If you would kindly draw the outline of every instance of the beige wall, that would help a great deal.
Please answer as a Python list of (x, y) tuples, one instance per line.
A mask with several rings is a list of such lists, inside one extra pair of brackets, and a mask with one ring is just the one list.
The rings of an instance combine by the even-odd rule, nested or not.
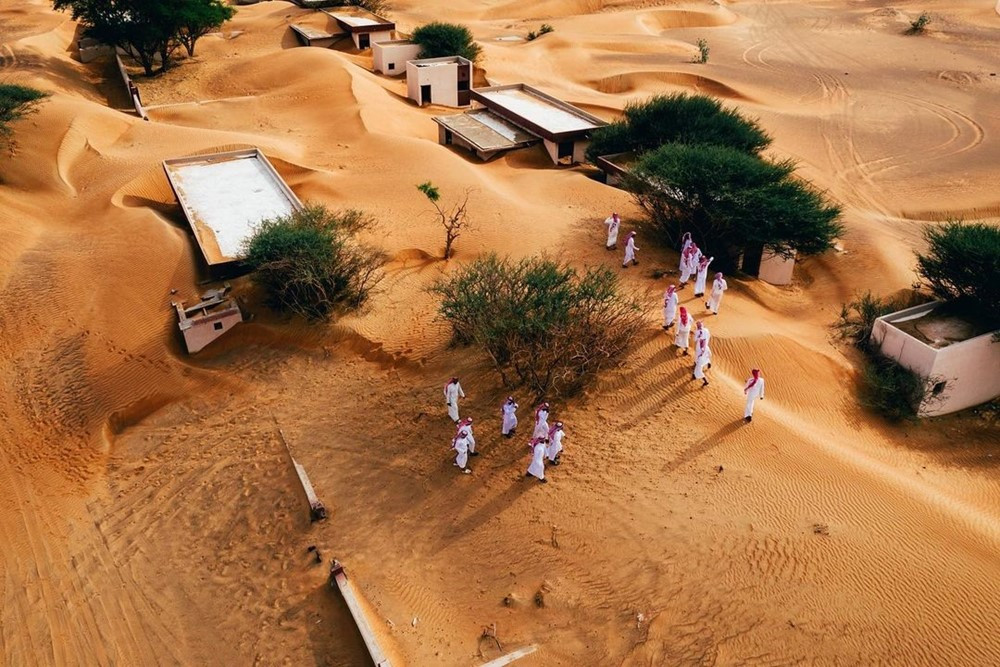
[[(392, 30), (387, 30), (385, 31), (378, 31), (367, 33), (370, 37), (370, 43), (374, 44), (375, 42), (391, 41), (393, 38), (393, 34)], [(361, 48), (360, 43), (360, 37), (362, 33), (351, 33), (354, 43), (356, 48)]]
[(433, 104), (457, 107), (458, 103), (457, 78), (458, 64), (454, 63), (429, 67), (418, 67), (409, 62), (406, 66), (408, 97), (419, 105), (421, 101), (420, 96), (420, 87), (424, 85), (432, 86), (431, 100)]
[[(385, 44), (377, 43), (372, 46), (373, 56), (373, 66), (375, 71), (390, 76), (401, 76), (405, 74), (407, 61), (416, 59), (419, 54), (421, 46), (414, 44)], [(396, 66), (392, 69), (388, 69), (390, 62)]]
[[(932, 398), (922, 406), (920, 412), (923, 417), (946, 414), (984, 403), (1000, 395), (1000, 343), (994, 343), (990, 333), (938, 349), (932, 347), (895, 327), (883, 318), (878, 318), (873, 328), (872, 339), (879, 343), (882, 353), (896, 360), (903, 366), (936, 382), (944, 381), (946, 384), (940, 398)], [(926, 312), (933, 309), (933, 304), (908, 309), (886, 316), (895, 319), (908, 313)]]
[(786, 285), (791, 283), (792, 279), (795, 262), (794, 257), (786, 258), (768, 251), (765, 249), (762, 256), (758, 276), (759, 279), (774, 285)]
[[(233, 311), (229, 311), (221, 317), (213, 320), (192, 322), (192, 327), (182, 331), (188, 352), (192, 354), (198, 352), (242, 321), (242, 316), (238, 308)], [(222, 329), (215, 329), (215, 323), (222, 323)]]

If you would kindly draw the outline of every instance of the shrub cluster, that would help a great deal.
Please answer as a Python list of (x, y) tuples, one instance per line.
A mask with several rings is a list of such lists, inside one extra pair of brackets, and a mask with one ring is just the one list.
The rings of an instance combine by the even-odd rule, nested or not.
[(458, 56), (468, 59), (474, 63), (478, 62), (481, 56), (481, 47), (474, 41), (471, 31), (466, 27), (461, 25), (441, 22), (433, 22), (419, 27), (413, 32), (411, 40), (422, 47), (418, 58), (432, 58)]
[(431, 288), (441, 299), (439, 313), (451, 324), (456, 342), (477, 345), (487, 352), (505, 385), (524, 384), (538, 396), (566, 396), (577, 392), (601, 370), (616, 365), (643, 327), (642, 312), (637, 301), (622, 294), (617, 274), (606, 268), (591, 268), (580, 274), (569, 266), (541, 257), (514, 261), (490, 255), (472, 263)]
[(382, 277), (380, 267), (385, 263), (385, 255), (381, 251), (355, 241), (357, 233), (373, 226), (373, 219), (360, 212), (352, 210), (332, 212), (321, 206), (311, 206), (292, 214), (263, 221), (245, 244), (245, 262), (253, 271), (252, 280), (265, 291), (270, 305), (277, 310), (302, 315), (310, 319), (324, 319), (337, 309), (357, 309), (363, 304)]
[(924, 234), (928, 247), (927, 253), (917, 255), (917, 271), (924, 283), (937, 298), (948, 301), (955, 301), (958, 307), (970, 309), (978, 316), (993, 324), (1000, 324), (1000, 241), (1000, 228), (982, 223), (966, 223), (959, 221), (950, 221), (943, 225), (928, 226)]
[(37, 110), (38, 106), (49, 94), (29, 87), (13, 84), (0, 83), (0, 147), (8, 147), (13, 148), (13, 133), (12, 124)]

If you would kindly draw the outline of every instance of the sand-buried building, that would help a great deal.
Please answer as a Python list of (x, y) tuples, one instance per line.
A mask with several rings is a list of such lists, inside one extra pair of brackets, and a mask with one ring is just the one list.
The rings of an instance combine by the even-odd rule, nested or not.
[(502, 152), (539, 142), (543, 144), (554, 164), (572, 164), (585, 161), (585, 153), (591, 132), (607, 123), (601, 119), (526, 84), (520, 83), (472, 89), (470, 98), (483, 108), (457, 116), (434, 117), (439, 126), (439, 142), (444, 145), (459, 145), (475, 153), (483, 160)]
[(210, 270), (231, 267), (242, 259), (244, 242), (251, 236), (256, 225), (265, 219), (286, 215), (302, 209), (303, 205), (260, 151), (256, 148), (165, 160), (163, 164), (167, 178), (187, 219)]
[(471, 86), (473, 66), (471, 61), (458, 56), (413, 60), (406, 62), (406, 70), (408, 97), (420, 106), (435, 104), (454, 107), (464, 107), (470, 104)]

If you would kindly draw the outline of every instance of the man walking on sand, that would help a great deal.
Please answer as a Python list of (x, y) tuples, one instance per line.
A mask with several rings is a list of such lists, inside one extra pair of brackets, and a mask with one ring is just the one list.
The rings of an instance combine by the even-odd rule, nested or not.
[(714, 279), (712, 288), (709, 299), (706, 303), (706, 308), (714, 315), (718, 314), (721, 301), (724, 291), (728, 290), (728, 285), (724, 277), (722, 272), (717, 272)]
[(471, 456), (476, 456), (480, 455), (476, 451), (476, 443), (473, 431), (473, 417), (467, 417), (460, 421), (456, 429), (456, 435), (463, 430), (466, 431), (469, 444), (468, 450)]
[(536, 408), (535, 415), (535, 423), (533, 433), (533, 438), (545, 438), (548, 436), (549, 426), (547, 421), (549, 414), (549, 402), (543, 402)]
[(635, 245), (634, 239), (636, 235), (636, 231), (631, 231), (627, 238), (623, 263), (623, 268), (627, 268), (630, 263), (637, 266), (638, 262), (635, 256), (635, 252), (639, 250)]
[(503, 436), (509, 438), (513, 436), (516, 430), (517, 422), (516, 412), (518, 405), (512, 396), (508, 396), (501, 409), (502, 417), (502, 421), (501, 432)]
[(444, 388), (444, 394), (448, 408), (448, 415), (457, 425), (459, 421), (458, 398), (460, 397), (464, 399), (465, 395), (459, 382), (459, 377), (452, 377)]
[(467, 467), (469, 448), (469, 434), (465, 429), (461, 429), (452, 442), (452, 447), (456, 452), (456, 457), (454, 465), (460, 468), (463, 473), (470, 474), (471, 470)]
[(682, 350), (685, 357), (689, 354), (688, 350), (691, 327), (691, 320), (685, 307), (681, 306), (679, 309), (678, 327), (675, 336), (675, 346)]
[(699, 321), (696, 325), (696, 329), (694, 339), (696, 350), (699, 342), (703, 341), (707, 345), (711, 336), (709, 329), (705, 326), (703, 322)]
[(694, 293), (695, 297), (703, 297), (705, 293), (708, 270), (709, 265), (715, 259), (712, 257), (708, 258), (702, 257), (698, 264)]
[(695, 343), (696, 350), (693, 377), (694, 380), (702, 380), (702, 386), (708, 386), (709, 382), (705, 374), (705, 369), (711, 367), (711, 351), (707, 340), (703, 340)]
[(542, 483), (547, 483), (544, 472), (545, 465), (544, 464), (546, 448), (547, 443), (545, 438), (536, 437), (528, 444), (532, 451), (532, 459), (525, 476), (530, 477), (534, 476)]
[(680, 284), (678, 289), (683, 289), (690, 278), (691, 274), (695, 272), (697, 267), (697, 262), (694, 258), (699, 249), (692, 241), (682, 252), (680, 262), (680, 276), (679, 280)]
[(744, 391), (746, 398), (745, 414), (744, 419), (746, 423), (751, 423), (756, 399), (764, 400), (764, 380), (759, 369), (751, 369), (751, 377), (747, 380)]
[(551, 464), (558, 466), (560, 463), (560, 456), (563, 449), (562, 440), (564, 436), (563, 423), (560, 421), (556, 421), (549, 432), (548, 438), (549, 442), (546, 448), (546, 457)]
[(667, 289), (664, 295), (663, 312), (663, 329), (667, 330), (673, 325), (676, 314), (678, 303), (678, 299), (675, 285), (670, 285)]
[(607, 234), (606, 249), (610, 251), (617, 249), (617, 240), (620, 228), (621, 220), (617, 212), (613, 212), (611, 216), (606, 219), (604, 223), (607, 227)]

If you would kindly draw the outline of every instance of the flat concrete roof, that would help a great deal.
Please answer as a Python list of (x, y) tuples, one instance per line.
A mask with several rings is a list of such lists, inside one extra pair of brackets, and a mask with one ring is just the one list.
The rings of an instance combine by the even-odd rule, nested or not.
[(525, 146), (538, 141), (537, 137), (487, 110), (476, 110), (462, 114), (434, 117), (434, 121), (448, 129), (483, 152), (492, 152)]
[(168, 179), (195, 235), (207, 263), (211, 265), (233, 262), (242, 258), (243, 243), (252, 233), (257, 224), (265, 219), (289, 214), (302, 208), (302, 204), (277, 173), (264, 155), (258, 149), (250, 149), (167, 160), (163, 164)]
[(952, 303), (938, 302), (930, 302), (885, 315), (880, 318), (893, 327), (905, 332), (924, 344), (937, 349), (992, 333), (993, 327), (990, 323), (964, 312), (956, 311)]
[(558, 140), (585, 133), (606, 125), (606, 122), (588, 113), (525, 84), (508, 85), (473, 89), (473, 98), (492, 110), (497, 112), (550, 140)]
[(421, 59), (413, 59), (408, 62), (417, 67), (430, 67), (456, 64), (463, 65), (472, 65), (471, 61), (459, 56), (449, 56), (444, 57)]
[(332, 39), (334, 35), (322, 30), (308, 26), (297, 24), (291, 24), (290, 28), (294, 31), (300, 34), (308, 40), (315, 40)]
[(369, 32), (387, 30), (391, 30), (395, 28), (394, 22), (358, 7), (339, 7), (334, 11), (320, 10), (340, 24), (343, 29), (352, 32)]

